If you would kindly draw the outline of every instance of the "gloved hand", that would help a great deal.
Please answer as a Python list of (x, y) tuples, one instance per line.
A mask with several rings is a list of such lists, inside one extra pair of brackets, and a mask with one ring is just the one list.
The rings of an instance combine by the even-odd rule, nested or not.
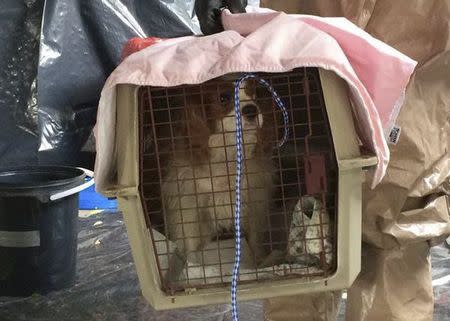
[(247, 0), (195, 0), (195, 11), (200, 23), (201, 31), (202, 29), (203, 34), (208, 35), (220, 32), (224, 30), (221, 21), (221, 10), (227, 8), (233, 13), (244, 13), (247, 5)]

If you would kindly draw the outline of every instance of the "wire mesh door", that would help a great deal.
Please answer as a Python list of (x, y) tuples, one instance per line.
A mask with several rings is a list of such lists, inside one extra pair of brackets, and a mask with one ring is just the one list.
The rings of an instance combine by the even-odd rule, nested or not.
[[(165, 292), (170, 294), (195, 288), (227, 286), (230, 281), (234, 256), (234, 232), (233, 227), (236, 168), (235, 120), (233, 94), (233, 74), (203, 84), (167, 88), (141, 87), (139, 91), (140, 189), (147, 225), (150, 231), (159, 272)], [(262, 73), (258, 75), (270, 83), (283, 101), (289, 113), (289, 138), (281, 148), (276, 147), (282, 137), (284, 128), (281, 112), (275, 107), (270, 93), (253, 81), (244, 82), (240, 91), (244, 152), (244, 166), (242, 196), (243, 259), (240, 276), (241, 283), (275, 279), (302, 278), (324, 278), (336, 271), (337, 181), (337, 166), (318, 71), (314, 68), (300, 68), (291, 72), (274, 74)]]

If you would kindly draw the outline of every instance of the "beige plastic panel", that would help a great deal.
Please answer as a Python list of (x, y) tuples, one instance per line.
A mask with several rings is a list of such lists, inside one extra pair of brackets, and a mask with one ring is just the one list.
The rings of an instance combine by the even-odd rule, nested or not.
[[(344, 81), (331, 72), (320, 70), (323, 93), (330, 122), (339, 170), (338, 207), (337, 270), (335, 274), (325, 279), (313, 281), (297, 280), (267, 281), (239, 286), (239, 300), (250, 300), (346, 288), (350, 286), (360, 271), (361, 249), (361, 196), (362, 168), (376, 164), (375, 157), (362, 157), (360, 154), (347, 93), (347, 88)], [(213, 289), (194, 289), (170, 297), (161, 290), (160, 280), (152, 244), (151, 235), (145, 224), (144, 214), (138, 190), (139, 164), (137, 101), (137, 86), (122, 85), (117, 88), (117, 159), (118, 181), (117, 194), (120, 208), (123, 212), (134, 259), (142, 291), (145, 297), (154, 308), (158, 310), (226, 303), (230, 300), (229, 287), (220, 287)]]

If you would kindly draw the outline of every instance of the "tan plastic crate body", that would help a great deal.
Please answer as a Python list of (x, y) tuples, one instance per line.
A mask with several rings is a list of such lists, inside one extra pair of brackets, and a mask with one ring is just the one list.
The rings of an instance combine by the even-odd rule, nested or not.
[[(345, 82), (333, 73), (325, 70), (319, 70), (323, 94), (331, 130), (338, 168), (337, 270), (334, 274), (324, 279), (316, 280), (295, 279), (257, 282), (239, 285), (238, 300), (250, 300), (348, 288), (355, 279), (360, 270), (361, 248), (361, 188), (363, 177), (363, 168), (376, 164), (376, 159), (361, 156)], [(213, 304), (228, 303), (230, 299), (230, 287), (192, 289), (172, 296), (161, 290), (161, 283), (150, 232), (146, 226), (139, 190), (139, 147), (138, 100), (137, 93), (139, 86), (121, 85), (117, 87), (117, 116), (116, 143), (117, 185), (113, 189), (101, 192), (110, 196), (117, 196), (120, 208), (123, 212), (133, 256), (144, 296), (156, 310), (161, 310)]]

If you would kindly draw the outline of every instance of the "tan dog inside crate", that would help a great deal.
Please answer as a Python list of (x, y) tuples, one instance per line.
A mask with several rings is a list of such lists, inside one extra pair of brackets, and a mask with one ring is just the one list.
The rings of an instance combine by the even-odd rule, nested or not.
[[(236, 174), (236, 125), (234, 103), (234, 88), (231, 80), (220, 83), (216, 81), (200, 85), (200, 92), (192, 93), (187, 88), (183, 108), (178, 111), (177, 124), (172, 131), (176, 140), (173, 154), (168, 160), (168, 165), (161, 187), (166, 233), (169, 239), (177, 244), (177, 251), (169, 263), (169, 281), (175, 281), (185, 266), (187, 260), (203, 265), (204, 256), (203, 249), (213, 241), (217, 241), (222, 237), (231, 237), (234, 233), (235, 184)], [(252, 252), (243, 254), (253, 258), (255, 267), (262, 263), (267, 254), (264, 249), (264, 236), (267, 231), (272, 196), (274, 189), (274, 172), (271, 156), (274, 140), (274, 118), (271, 104), (263, 104), (255, 98), (255, 83), (251, 81), (246, 83), (240, 91), (244, 156), (244, 167), (242, 179), (241, 196), (242, 200), (241, 221), (242, 230)]]

